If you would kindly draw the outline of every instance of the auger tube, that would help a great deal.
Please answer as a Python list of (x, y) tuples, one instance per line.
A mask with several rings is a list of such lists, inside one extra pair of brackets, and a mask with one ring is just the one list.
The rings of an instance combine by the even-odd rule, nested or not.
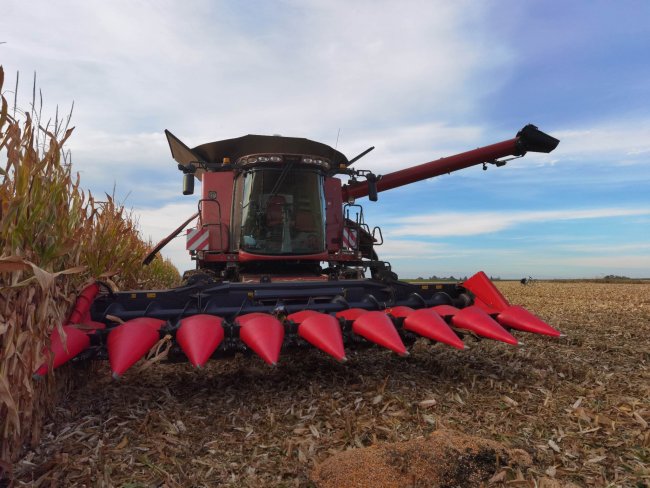
[[(530, 124), (520, 130), (515, 138), (487, 146), (411, 167), (384, 175), (376, 182), (376, 188), (378, 192), (384, 191), (473, 166), (479, 164), (495, 161), (499, 158), (510, 156), (524, 156), (528, 151), (535, 152), (549, 153), (557, 147), (560, 141), (539, 130), (534, 125)], [(369, 195), (369, 182), (363, 181), (342, 188), (344, 201), (365, 197)]]

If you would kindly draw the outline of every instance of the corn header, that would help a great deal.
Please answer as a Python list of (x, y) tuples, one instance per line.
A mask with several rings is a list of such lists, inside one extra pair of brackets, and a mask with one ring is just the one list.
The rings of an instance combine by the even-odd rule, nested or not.
[(528, 124), (512, 139), (380, 176), (352, 166), (372, 148), (351, 159), (326, 144), (300, 138), (252, 135), (204, 144), (191, 149), (167, 130), (171, 153), (183, 175), (183, 194), (193, 194), (196, 179), (202, 187), (197, 211), (144, 258), (145, 265), (172, 239), (185, 231), (186, 246), (197, 268), (185, 273), (182, 286), (175, 289), (116, 292), (98, 282), (83, 289), (63, 330), (67, 340), (63, 341), (56, 329), (51, 338), (50, 360), (38, 370), (39, 375), (70, 360), (108, 359), (114, 376), (119, 377), (165, 335), (172, 336), (169, 360), (187, 360), (199, 368), (211, 358), (254, 353), (271, 365), (295, 348), (313, 346), (340, 361), (346, 360), (346, 349), (378, 345), (405, 356), (409, 347), (419, 336), (464, 350), (463, 337), (470, 335), (518, 345), (515, 333), (523, 332), (558, 337), (559, 332), (523, 308), (510, 304), (482, 271), (461, 283), (409, 283), (399, 280), (389, 263), (380, 259), (375, 249), (384, 241), (380, 227), (369, 228), (358, 200), (365, 197), (377, 202), (380, 192), (476, 165), (503, 166), (509, 159), (523, 156), (528, 152), (551, 152), (560, 141)]

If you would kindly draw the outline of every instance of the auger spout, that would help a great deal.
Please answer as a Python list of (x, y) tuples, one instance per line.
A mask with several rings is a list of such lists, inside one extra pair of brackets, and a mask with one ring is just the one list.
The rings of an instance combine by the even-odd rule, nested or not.
[[(559, 140), (539, 130), (536, 126), (529, 124), (520, 130), (515, 138), (422, 164), (407, 168), (384, 175), (376, 182), (376, 188), (378, 192), (384, 191), (473, 166), (481, 163), (495, 162), (500, 158), (511, 156), (522, 156), (529, 152), (549, 153), (557, 147)], [(342, 189), (344, 201), (365, 197), (369, 195), (369, 185), (367, 181), (354, 183)]]

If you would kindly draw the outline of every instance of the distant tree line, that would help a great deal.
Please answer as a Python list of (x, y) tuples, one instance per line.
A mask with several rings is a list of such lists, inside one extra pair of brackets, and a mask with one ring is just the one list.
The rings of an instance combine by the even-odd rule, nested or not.
[[(468, 276), (460, 277), (456, 277), (452, 275), (448, 277), (434, 275), (427, 278), (421, 276), (415, 279), (415, 281), (466, 281), (468, 278)], [(500, 281), (501, 279), (500, 277), (496, 277), (490, 276), (490, 280), (495, 281)]]

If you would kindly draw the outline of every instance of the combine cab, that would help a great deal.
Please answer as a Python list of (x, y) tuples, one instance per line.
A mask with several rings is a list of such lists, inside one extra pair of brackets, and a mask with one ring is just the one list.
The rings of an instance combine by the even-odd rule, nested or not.
[[(558, 337), (560, 333), (524, 309), (509, 303), (481, 271), (462, 283), (411, 284), (398, 280), (389, 263), (379, 259), (374, 248), (384, 241), (379, 227), (370, 229), (356, 200), (365, 197), (376, 202), (380, 192), (478, 164), (499, 166), (530, 151), (549, 153), (560, 141), (527, 124), (513, 139), (381, 176), (351, 166), (372, 148), (350, 160), (330, 146), (306, 139), (252, 135), (205, 144), (190, 149), (171, 133), (166, 131), (172, 154), (183, 174), (183, 194), (193, 194), (196, 178), (202, 183), (198, 211), (158, 245), (143, 261), (147, 265), (160, 249), (195, 220), (195, 226), (186, 230), (186, 246), (197, 268), (185, 274), (182, 287), (166, 290), (113, 292), (97, 283), (87, 287), (80, 295), (66, 326), (67, 345), (64, 349), (59, 333), (52, 334), (53, 367), (70, 360), (108, 359), (115, 377), (119, 377), (165, 335), (173, 337), (170, 360), (188, 360), (199, 368), (211, 358), (254, 352), (270, 365), (279, 362), (281, 355), (296, 347), (313, 346), (343, 362), (346, 349), (377, 345), (406, 356), (408, 346), (421, 336), (463, 350), (463, 337), (469, 334), (516, 345), (512, 330)], [(46, 373), (48, 365), (42, 366), (38, 373)]]

